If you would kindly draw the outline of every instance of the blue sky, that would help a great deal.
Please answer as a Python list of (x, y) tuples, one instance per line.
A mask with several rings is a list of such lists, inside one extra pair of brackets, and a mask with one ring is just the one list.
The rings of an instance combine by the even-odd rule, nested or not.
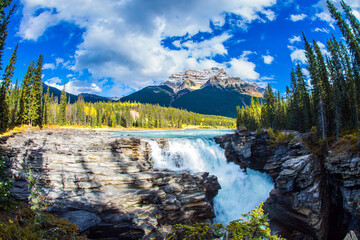
[[(195, 0), (38, 0), (20, 0), (18, 8), (9, 27), (9, 35), (5, 52), (5, 65), (15, 45), (19, 43), (18, 58), (14, 80), (21, 82), (30, 61), (37, 58), (39, 54), (44, 54), (45, 61), (42, 81), (61, 90), (66, 82), (66, 91), (76, 94), (86, 92), (106, 96), (123, 96), (147, 86), (162, 83), (170, 74), (190, 69), (204, 69), (214, 67), (224, 68), (230, 75), (264, 86), (269, 83), (282, 94), (289, 83), (290, 72), (296, 63), (304, 64), (305, 59), (301, 34), (302, 30), (309, 40), (316, 39), (326, 55), (325, 42), (333, 34), (339, 36), (338, 30), (327, 11), (325, 1), (299, 0)], [(360, 20), (360, 0), (347, 0), (348, 4), (353, 7), (354, 13)]]

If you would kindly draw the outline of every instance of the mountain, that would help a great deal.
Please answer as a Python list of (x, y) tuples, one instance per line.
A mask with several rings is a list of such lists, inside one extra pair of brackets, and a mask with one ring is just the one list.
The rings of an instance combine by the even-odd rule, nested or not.
[(173, 74), (165, 81), (159, 85), (146, 87), (121, 99), (121, 101), (135, 101), (143, 103), (157, 104), (168, 107), (170, 106), (187, 110), (203, 114), (219, 115), (232, 117), (236, 117), (236, 106), (250, 105), (251, 96), (262, 98), (264, 89), (253, 83), (246, 82), (237, 77), (230, 77), (223, 69), (217, 68), (213, 68), (202, 70), (190, 70), (180, 73)]
[[(95, 103), (93, 102), (108, 101), (112, 101), (112, 99), (110, 98), (97, 95), (93, 94), (86, 93), (82, 93), (78, 95), (75, 95), (67, 92), (67, 99), (70, 100), (70, 103), (74, 103), (78, 98), (79, 95), (83, 95), (81, 96), (83, 97), (85, 102), (90, 102)], [(44, 83), (43, 84), (43, 93), (44, 95), (47, 91), (48, 86), (49, 88), (50, 96), (52, 93), (54, 97), (58, 97), (57, 98), (60, 103), (61, 90), (58, 89), (54, 87), (49, 86)]]

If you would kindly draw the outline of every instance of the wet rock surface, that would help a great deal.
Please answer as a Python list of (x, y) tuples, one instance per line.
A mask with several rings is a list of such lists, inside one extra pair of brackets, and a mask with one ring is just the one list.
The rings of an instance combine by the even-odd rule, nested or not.
[(349, 230), (359, 230), (360, 196), (359, 178), (360, 170), (359, 156), (347, 153), (332, 153), (328, 156), (318, 156), (311, 153), (302, 140), (300, 134), (296, 135), (295, 139), (289, 143), (274, 145), (270, 144), (267, 133), (259, 134), (248, 131), (241, 131), (233, 134), (218, 137), (214, 138), (224, 149), (228, 160), (237, 163), (244, 169), (249, 168), (268, 173), (273, 179), (275, 186), (264, 206), (265, 211), (269, 214), (272, 224), (272, 228), (288, 239), (343, 239)]
[[(347, 228), (341, 230), (344, 232), (352, 229), (358, 233), (360, 232), (360, 153), (342, 152), (339, 153), (331, 151), (325, 161), (325, 167), (329, 177), (327, 180), (332, 187), (329, 196), (334, 207), (333, 211), (338, 214), (332, 218), (341, 226), (347, 226)], [(355, 233), (349, 234), (348, 240)]]
[(53, 204), (49, 210), (78, 224), (81, 230), (86, 232), (90, 238), (125, 239), (164, 239), (174, 224), (179, 223), (190, 223), (198, 221), (208, 221), (215, 217), (212, 206), (212, 201), (220, 187), (215, 176), (204, 173), (191, 174), (185, 171), (181, 172), (154, 169), (151, 159), (149, 143), (136, 138), (124, 138), (116, 139), (113, 132), (103, 132), (60, 129), (62, 130), (46, 130), (22, 133), (3, 140), (5, 146), (12, 165), (11, 172), (15, 180), (12, 195), (21, 200), (26, 200), (29, 193), (27, 186), (27, 174), (30, 170), (38, 181), (40, 190)]

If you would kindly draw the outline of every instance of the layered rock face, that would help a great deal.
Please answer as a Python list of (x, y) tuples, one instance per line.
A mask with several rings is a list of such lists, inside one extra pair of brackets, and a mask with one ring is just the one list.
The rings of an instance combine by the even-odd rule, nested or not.
[(348, 153), (338, 154), (333, 153), (326, 157), (316, 156), (307, 148), (298, 134), (292, 142), (278, 145), (271, 145), (267, 134), (258, 134), (254, 132), (243, 131), (223, 136), (215, 139), (225, 150), (227, 159), (238, 164), (244, 169), (249, 168), (268, 173), (273, 178), (275, 186), (264, 206), (266, 212), (268, 212), (272, 223), (272, 228), (288, 239), (342, 239), (348, 230), (359, 230), (360, 195), (359, 188), (360, 159), (358, 155), (352, 155)]
[(332, 218), (336, 222), (338, 226), (345, 226), (348, 227), (344, 229), (338, 228), (332, 231), (342, 231), (343, 233), (348, 230), (354, 230), (360, 233), (360, 154), (348, 152), (339, 152), (331, 151), (327, 158), (325, 160), (325, 167), (328, 174), (328, 182), (331, 187), (329, 197), (334, 208), (332, 209), (333, 213)]
[(230, 134), (223, 137), (219, 137), (215, 139), (224, 149), (228, 160), (233, 161), (245, 169), (249, 167), (253, 169), (268, 173), (273, 179), (276, 187), (270, 193), (270, 197), (265, 203), (264, 208), (269, 214), (275, 229), (281, 226), (280, 233), (288, 238), (295, 239), (324, 239), (326, 232), (324, 225), (323, 213), (324, 211), (320, 194), (321, 190), (320, 165), (318, 160), (300, 142), (270, 147), (267, 134), (262, 134), (258, 135), (254, 132), (243, 131), (236, 134)]
[(176, 172), (154, 169), (151, 160), (149, 143), (135, 138), (125, 138), (117, 139), (109, 132), (62, 130), (42, 130), (44, 131), (29, 132), (13, 136), (5, 141), (12, 164), (11, 172), (15, 180), (14, 184), (13, 195), (19, 199), (26, 201), (28, 194), (26, 174), (31, 170), (33, 174), (39, 183), (38, 187), (53, 205), (49, 210), (76, 223), (82, 231), (86, 231), (89, 238), (140, 239), (164, 239), (169, 232), (172, 224), (181, 223), (191, 223), (197, 221), (209, 221), (215, 217), (212, 206), (212, 201), (220, 187), (215, 176), (211, 176), (207, 173), (190, 174), (189, 172)]

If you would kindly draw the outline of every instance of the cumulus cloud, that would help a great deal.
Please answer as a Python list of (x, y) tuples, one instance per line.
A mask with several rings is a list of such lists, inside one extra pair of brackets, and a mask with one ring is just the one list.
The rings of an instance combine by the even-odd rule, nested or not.
[(290, 38), (289, 37), (289, 42), (292, 44), (296, 42), (301, 42), (301, 40), (300, 36), (294, 36)]
[(290, 55), (291, 59), (293, 62), (297, 62), (306, 63), (306, 58), (305, 53), (303, 49), (294, 49)]
[(294, 22), (300, 21), (305, 19), (307, 16), (306, 14), (298, 14), (296, 15), (292, 15), (290, 16), (290, 20)]
[(320, 12), (322, 13), (317, 13), (316, 16), (317, 18), (330, 24), (331, 27), (334, 28), (334, 25), (333, 24), (335, 21), (328, 12)]
[[(66, 93), (67, 92), (68, 92), (72, 94), (77, 95), (81, 93), (90, 93), (95, 94), (101, 92), (101, 89), (97, 84), (93, 83), (89, 83), (85, 81), (77, 80), (70, 80), (69, 82), (65, 84)], [(45, 82), (46, 85), (56, 88), (60, 90), (63, 90), (64, 86), (63, 84), (59, 84), (61, 83), (61, 79), (60, 79), (53, 78), (46, 81)]]
[(274, 57), (273, 57), (269, 55), (263, 55), (262, 57), (264, 61), (265, 64), (270, 64), (274, 61)]
[(222, 26), (225, 20), (224, 12), (235, 14), (240, 16), (242, 26), (256, 20), (263, 21), (263, 17), (270, 21), (276, 18), (275, 13), (269, 8), (276, 4), (276, 0), (247, 1), (243, 0), (223, 0), (220, 5), (217, 0), (179, 1), (158, 0), (150, 1), (139, 0), (125, 1), (112, 0), (98, 1), (79, 0), (75, 1), (65, 0), (53, 0), (49, 1), (37, 0), (20, 0), (23, 4), (23, 17), (19, 31), (19, 35), (26, 40), (36, 40), (43, 35), (47, 28), (63, 22), (69, 22), (76, 25), (84, 30), (83, 40), (77, 47), (74, 57), (74, 62), (57, 61), (55, 66), (62, 65), (69, 69), (77, 71), (87, 69), (95, 79), (111, 78), (115, 86), (125, 84), (130, 88), (137, 89), (152, 83), (162, 81), (171, 73), (181, 71), (190, 66), (196, 66), (201, 69), (214, 64), (220, 65), (210, 59), (217, 54), (223, 55), (228, 53), (222, 43), (233, 36), (226, 34), (198, 42), (187, 41), (173, 43), (181, 50), (171, 50), (164, 47), (161, 43), (164, 38), (176, 36), (193, 35), (199, 32), (210, 32), (209, 20), (218, 26)]
[(255, 69), (256, 65), (248, 60), (248, 55), (251, 53), (247, 52), (244, 52), (240, 58), (232, 59), (231, 59), (230, 63), (231, 67), (226, 70), (231, 74), (229, 75), (238, 76), (244, 80), (255, 80), (259, 79), (260, 75), (260, 74), (255, 71)]
[(51, 84), (56, 84), (61, 83), (62, 80), (58, 77), (54, 77), (49, 79), (46, 81), (47, 86), (48, 85)]
[(51, 63), (46, 63), (43, 65), (43, 69), (45, 70), (47, 69), (54, 70), (55, 69), (55, 65)]

